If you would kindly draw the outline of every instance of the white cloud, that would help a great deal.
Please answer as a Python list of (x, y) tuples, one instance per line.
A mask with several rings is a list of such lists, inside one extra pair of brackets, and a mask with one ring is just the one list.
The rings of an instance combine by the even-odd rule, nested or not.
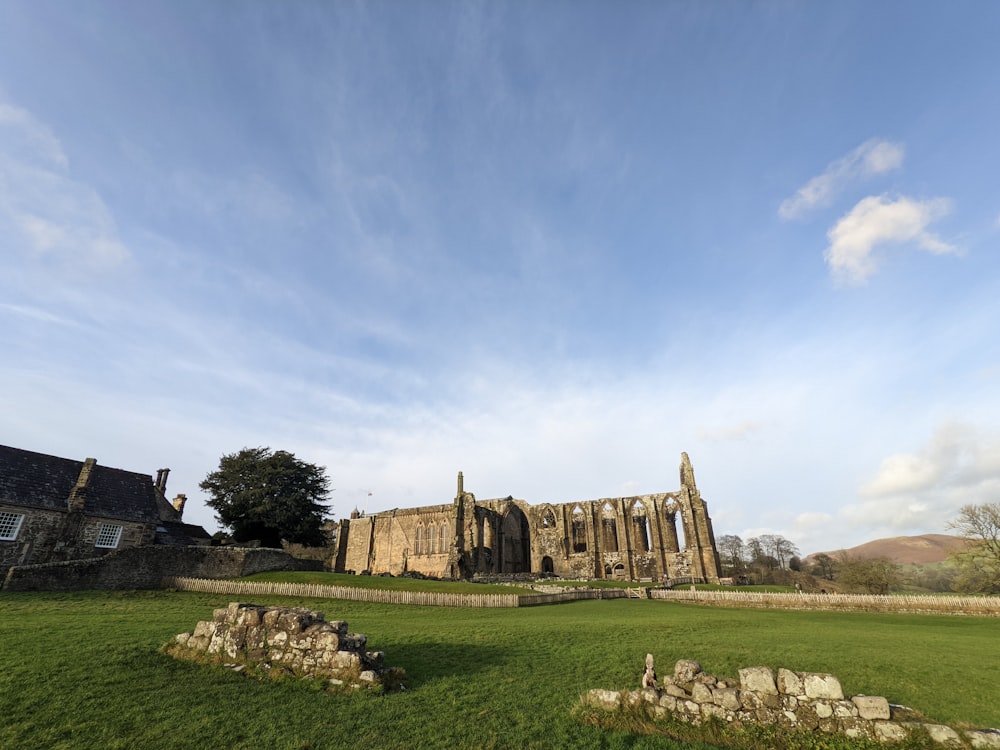
[(888, 529), (903, 530), (916, 529), (945, 531), (947, 522), (956, 516), (961, 505), (995, 501), (1000, 494), (1000, 435), (985, 431), (972, 424), (951, 422), (940, 426), (925, 446), (911, 453), (890, 455), (882, 463), (875, 477), (860, 488), (861, 503), (844, 508), (844, 517), (856, 526), (867, 527), (881, 526)]
[(793, 527), (798, 531), (809, 530), (826, 527), (834, 519), (830, 514), (822, 512), (809, 512), (800, 514), (793, 519)]
[(0, 228), (6, 228), (10, 237), (20, 239), (21, 248), (38, 258), (48, 258), (65, 265), (106, 267), (116, 265), (127, 259), (130, 254), (119, 238), (116, 224), (110, 210), (95, 189), (70, 175), (68, 160), (59, 141), (48, 127), (23, 109), (0, 102)]
[(904, 196), (894, 199), (883, 195), (864, 198), (828, 231), (830, 244), (823, 255), (836, 279), (852, 283), (862, 283), (876, 271), (876, 262), (872, 254), (878, 246), (890, 243), (914, 242), (922, 249), (935, 254), (958, 253), (958, 248), (948, 244), (925, 230), (929, 223), (949, 213), (951, 201), (941, 198), (919, 201)]
[(0, 145), (6, 144), (5, 151), (13, 144), (23, 154), (30, 154), (44, 162), (62, 169), (68, 168), (68, 160), (59, 141), (48, 127), (36, 119), (26, 110), (0, 102), (0, 127), (3, 127), (4, 137), (0, 141)]
[(748, 438), (761, 429), (762, 425), (760, 422), (752, 421), (747, 420), (739, 423), (711, 428), (704, 428), (698, 432), (698, 438), (710, 442), (737, 440), (742, 440)]
[(51, 313), (46, 310), (32, 306), (0, 303), (0, 311), (4, 312), (24, 318), (40, 322), (66, 326), (77, 327), (79, 323), (64, 317)]
[(942, 468), (939, 462), (932, 460), (928, 455), (898, 454), (884, 459), (876, 478), (861, 488), (861, 495), (869, 497), (877, 497), (924, 490), (932, 486), (940, 477)]
[(902, 145), (879, 139), (872, 139), (862, 144), (845, 156), (829, 164), (823, 173), (811, 179), (791, 197), (782, 202), (778, 211), (781, 218), (786, 220), (799, 218), (813, 208), (829, 204), (837, 193), (853, 180), (881, 174), (900, 167), (904, 157), (904, 149)]

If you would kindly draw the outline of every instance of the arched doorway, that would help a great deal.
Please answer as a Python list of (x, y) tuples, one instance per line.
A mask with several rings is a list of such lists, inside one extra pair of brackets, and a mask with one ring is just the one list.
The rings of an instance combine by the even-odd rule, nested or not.
[(515, 573), (530, 572), (530, 541), (528, 521), (525, 515), (518, 506), (511, 504), (503, 518), (500, 530), (500, 550), (499, 573)]
[(554, 573), (554, 564), (552, 559), (549, 555), (542, 558), (542, 573)]

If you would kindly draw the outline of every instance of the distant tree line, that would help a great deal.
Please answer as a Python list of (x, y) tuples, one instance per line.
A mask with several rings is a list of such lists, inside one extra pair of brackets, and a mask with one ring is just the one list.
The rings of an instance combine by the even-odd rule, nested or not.
[(965, 540), (965, 545), (951, 555), (948, 561), (936, 565), (902, 566), (885, 556), (864, 557), (842, 552), (834, 554), (820, 553), (809, 557), (808, 564), (803, 565), (797, 546), (780, 535), (769, 534), (744, 540), (734, 535), (719, 536), (717, 543), (723, 575), (759, 584), (787, 583), (804, 575), (813, 576), (819, 589), (824, 581), (835, 583), (838, 590), (854, 593), (885, 594), (899, 590), (916, 591), (1000, 594), (1000, 502), (962, 506), (957, 518), (948, 524)]
[(716, 545), (719, 552), (722, 571), (725, 576), (760, 584), (773, 583), (785, 583), (781, 571), (799, 571), (801, 566), (800, 551), (795, 544), (781, 535), (773, 534), (766, 534), (745, 540), (735, 535), (722, 535), (717, 540)]

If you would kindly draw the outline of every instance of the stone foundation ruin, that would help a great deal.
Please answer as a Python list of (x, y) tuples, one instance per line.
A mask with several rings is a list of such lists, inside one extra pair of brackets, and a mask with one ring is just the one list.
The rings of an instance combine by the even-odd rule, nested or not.
[(291, 674), (297, 677), (327, 680), (331, 686), (370, 687), (382, 686), (385, 690), (402, 689), (403, 670), (383, 666), (383, 652), (366, 651), (367, 639), (364, 634), (348, 633), (348, 623), (341, 621), (326, 621), (323, 613), (302, 608), (270, 607), (235, 602), (214, 611), (212, 621), (200, 621), (192, 632), (179, 634), (164, 650), (176, 658), (195, 660), (206, 658), (212, 662), (263, 674)]
[(762, 666), (739, 669), (739, 680), (725, 680), (703, 672), (700, 663), (690, 660), (677, 661), (672, 675), (667, 675), (657, 686), (652, 655), (648, 655), (640, 689), (632, 691), (590, 690), (583, 698), (583, 704), (608, 711), (638, 709), (655, 719), (673, 718), (693, 725), (718, 720), (737, 728), (750, 724), (775, 725), (785, 730), (837, 733), (856, 738), (866, 738), (889, 744), (903, 741), (913, 732), (924, 732), (937, 743), (946, 748), (1000, 748), (1000, 729), (958, 731), (946, 725), (929, 722), (914, 710), (891, 704), (883, 697), (858, 695), (845, 697), (839, 680), (831, 674), (798, 672), (778, 668), (777, 678), (771, 668)]

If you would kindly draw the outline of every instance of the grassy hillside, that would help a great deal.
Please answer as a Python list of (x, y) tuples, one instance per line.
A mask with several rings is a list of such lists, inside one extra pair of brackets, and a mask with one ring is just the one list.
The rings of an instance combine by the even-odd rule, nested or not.
[(258, 602), (313, 607), (367, 635), (370, 648), (386, 651), (386, 662), (407, 670), (409, 691), (391, 695), (329, 695), (308, 682), (260, 683), (226, 670), (176, 662), (157, 650), (176, 633), (190, 630), (228, 600), (223, 596), (168, 592), (104, 593), (0, 593), (0, 748), (345, 748), (687, 748), (664, 738), (615, 734), (579, 723), (572, 712), (580, 695), (591, 687), (637, 687), (646, 651), (654, 653), (661, 674), (680, 658), (695, 658), (714, 674), (735, 676), (739, 667), (760, 664), (835, 673), (850, 693), (878, 694), (922, 710), (936, 720), (980, 726), (1000, 726), (994, 683), (1000, 662), (995, 646), (998, 624), (996, 619), (711, 609), (644, 600), (589, 601), (550, 607), (499, 610), (390, 606), (326, 600), (275, 600)]
[(941, 534), (924, 534), (926, 535), (893, 537), (873, 540), (846, 550), (828, 551), (824, 553), (812, 553), (803, 560), (807, 564), (818, 554), (826, 554), (836, 559), (840, 555), (844, 553), (853, 558), (863, 558), (886, 557), (899, 565), (920, 565), (940, 563), (946, 560), (952, 552), (964, 546), (965, 540), (960, 537)]

